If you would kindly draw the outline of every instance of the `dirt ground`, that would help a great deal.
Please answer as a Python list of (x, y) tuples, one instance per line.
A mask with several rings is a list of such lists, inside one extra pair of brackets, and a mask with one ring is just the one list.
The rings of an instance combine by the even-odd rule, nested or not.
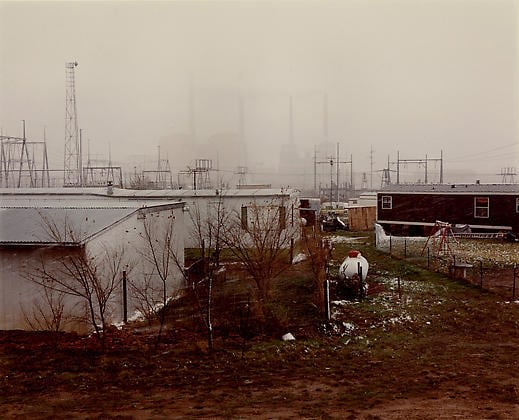
[[(113, 418), (121, 419), (172, 418), (329, 418), (352, 419), (519, 419), (519, 304), (501, 299), (498, 295), (452, 279), (376, 255), (364, 243), (355, 244), (371, 262), (369, 280), (371, 292), (366, 299), (349, 301), (337, 298), (332, 305), (333, 317), (328, 325), (291, 320), (289, 327), (296, 340), (284, 342), (275, 337), (259, 336), (246, 342), (236, 335), (217, 336), (214, 351), (208, 352), (203, 333), (170, 326), (160, 346), (154, 349), (152, 331), (130, 329), (110, 332), (107, 350), (101, 353), (94, 338), (65, 333), (54, 338), (50, 333), (11, 331), (0, 332), (0, 410), (2, 418), (76, 418), (80, 419)], [(348, 246), (336, 252), (339, 261)], [(392, 274), (397, 271), (402, 276), (397, 282)]]

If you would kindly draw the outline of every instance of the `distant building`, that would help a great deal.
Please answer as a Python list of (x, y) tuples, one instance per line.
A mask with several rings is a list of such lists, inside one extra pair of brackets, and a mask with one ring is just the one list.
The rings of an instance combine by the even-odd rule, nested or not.
[[(141, 190), (113, 189), (113, 196), (128, 199), (170, 201), (176, 202), (181, 201), (186, 203), (189, 213), (186, 217), (186, 248), (199, 246), (197, 235), (196, 219), (207, 220), (208, 212), (214, 213), (214, 206), (220, 199), (228, 215), (243, 215), (253, 206), (260, 207), (273, 206), (282, 207), (282, 213), (286, 216), (287, 226), (293, 229), (295, 241), (299, 238), (300, 219), (299, 214), (299, 191), (292, 189), (268, 188), (260, 185), (247, 189), (242, 188), (234, 189), (172, 190)], [(231, 223), (234, 218), (227, 218)]]
[(377, 222), (389, 233), (396, 235), (427, 235), (438, 220), (456, 226), (469, 225), (473, 231), (484, 232), (512, 231), (519, 232), (519, 184), (430, 184), (406, 185), (400, 184), (387, 187), (377, 193)]

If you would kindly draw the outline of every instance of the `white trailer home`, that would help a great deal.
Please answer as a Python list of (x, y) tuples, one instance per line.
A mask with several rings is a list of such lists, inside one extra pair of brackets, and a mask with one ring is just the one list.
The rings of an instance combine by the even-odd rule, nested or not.
[[(114, 280), (114, 286), (106, 314), (110, 323), (122, 321), (125, 316), (123, 308), (129, 313), (142, 306), (136, 294), (124, 292), (121, 279), (125, 271), (130, 285), (136, 289), (145, 284), (155, 284), (158, 289), (157, 269), (146, 257), (151, 249), (147, 233), (151, 234), (159, 246), (168, 246), (180, 266), (184, 262), (185, 217), (184, 203), (180, 201), (146, 200), (117, 197), (89, 189), (54, 189), (0, 190), (0, 329), (27, 329), (48, 320), (36, 319), (48, 317), (57, 296), (49, 296), (49, 288), (44, 287), (50, 275), (57, 276), (75, 275), (62, 262), (86, 261), (87, 266), (103, 281)], [(82, 331), (89, 329), (85, 314), (86, 306), (83, 298), (70, 293), (62, 296), (64, 329)], [(172, 294), (184, 285), (181, 269), (172, 262), (165, 283), (168, 295)]]
[(150, 201), (151, 200), (162, 200), (181, 201), (185, 202), (189, 210), (186, 219), (187, 228), (186, 233), (186, 248), (199, 247), (198, 231), (209, 220), (215, 217), (216, 208), (219, 203), (227, 215), (227, 224), (238, 223), (245, 225), (250, 219), (255, 210), (259, 210), (266, 214), (263, 210), (277, 208), (281, 225), (285, 227), (295, 242), (300, 236), (299, 191), (291, 189), (276, 189), (266, 188), (244, 189), (179, 190), (130, 190), (113, 188), (113, 196)]

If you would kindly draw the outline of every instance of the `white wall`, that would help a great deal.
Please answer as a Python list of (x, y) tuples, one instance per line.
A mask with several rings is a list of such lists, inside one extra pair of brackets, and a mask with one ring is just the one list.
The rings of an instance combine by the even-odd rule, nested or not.
[[(22, 247), (0, 248), (0, 329), (29, 329), (26, 320), (39, 305), (44, 307), (42, 287), (27, 279), (27, 273), (34, 272), (34, 268), (41, 267), (41, 259), (43, 258), (47, 267), (58, 267), (57, 258), (76, 252), (79, 248), (57, 248), (51, 247), (32, 248)], [(157, 211), (146, 209), (146, 219), (142, 219), (135, 213), (88, 241), (85, 247), (87, 255), (99, 255), (104, 252), (110, 253), (124, 247), (124, 267), (134, 267), (128, 275), (130, 281), (139, 282), (145, 272), (149, 273), (151, 269), (142, 256), (142, 252), (146, 250), (146, 242), (143, 235), (144, 229), (143, 221), (152, 219), (157, 222), (158, 232), (168, 225), (174, 216), (173, 231), (173, 247), (179, 261), (184, 261), (184, 243), (185, 231), (184, 212), (179, 208)], [(114, 295), (109, 315), (112, 322), (122, 321), (122, 287)], [(168, 292), (172, 293), (183, 285), (181, 272), (175, 265), (168, 281)], [(82, 314), (85, 310), (82, 299), (66, 296), (67, 313)], [(84, 331), (86, 325), (77, 322), (67, 325), (68, 330)], [(128, 308), (129, 315), (138, 306), (136, 301), (131, 299), (131, 294), (129, 293)]]
[(278, 195), (252, 197), (254, 196), (238, 196), (232, 195), (226, 196), (224, 192), (221, 197), (215, 195), (210, 197), (206, 196), (193, 196), (184, 198), (189, 209), (189, 213), (186, 217), (186, 248), (193, 248), (199, 247), (199, 242), (197, 238), (197, 229), (195, 220), (199, 211), (202, 223), (210, 216), (215, 214), (210, 211), (210, 206), (216, 204), (221, 198), (226, 213), (235, 216), (230, 218), (230, 222), (236, 222), (236, 217), (240, 216), (242, 206), (264, 206), (272, 204), (275, 205), (285, 205), (287, 214), (288, 221), (292, 222), (292, 214), (294, 225), (298, 228), (294, 230), (294, 239), (298, 240), (300, 221), (298, 207), (299, 199), (297, 194), (288, 194), (284, 196)]
[[(184, 264), (185, 216), (181, 207), (174, 209), (157, 211), (150, 209), (141, 211), (113, 227), (103, 234), (88, 242), (87, 251), (95, 255), (107, 249), (116, 252), (123, 246), (124, 252), (124, 265), (127, 269), (128, 287), (128, 313), (129, 317), (139, 307), (139, 303), (131, 291), (130, 283), (138, 287), (143, 285), (145, 276), (152, 275), (154, 288), (161, 288), (160, 279), (156, 276), (156, 266), (148, 261), (145, 255), (150, 252), (150, 244), (146, 239), (144, 223), (148, 223), (150, 231), (156, 239), (157, 250), (162, 251), (165, 245), (163, 241), (165, 232), (171, 228), (173, 237), (172, 246), (174, 255), (179, 264)], [(172, 260), (166, 288), (167, 294), (171, 295), (184, 286), (183, 277), (180, 269)], [(123, 320), (123, 294), (122, 289), (114, 297), (111, 321), (115, 323)], [(153, 298), (161, 300), (160, 295)]]

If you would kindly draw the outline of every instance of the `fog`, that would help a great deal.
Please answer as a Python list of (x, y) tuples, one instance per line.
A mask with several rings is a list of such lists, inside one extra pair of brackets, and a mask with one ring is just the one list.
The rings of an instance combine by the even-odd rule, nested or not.
[[(160, 146), (161, 157), (167, 157), (174, 172), (184, 169), (196, 158), (209, 158), (222, 173), (232, 174), (238, 165), (248, 167), (250, 182), (281, 184), (312, 184), (314, 150), (318, 149), (317, 160), (326, 160), (340, 144), (341, 160), (352, 160), (357, 185), (363, 173), (373, 174), (373, 186), (380, 186), (380, 171), (400, 153), (400, 159), (439, 158), (443, 152), (446, 182), (471, 181), (500, 182), (502, 167), (519, 167), (519, 46), (519, 3), (513, 0), (349, 0), (335, 1), (41, 2), (0, 2), (0, 126), (4, 135), (21, 136), (22, 120), (26, 121), (27, 138), (42, 139), (45, 126), (51, 167), (63, 167), (65, 111), (65, 62), (77, 61), (76, 86), (78, 118), (91, 159), (107, 159), (110, 149), (112, 160), (130, 166), (155, 166)], [(423, 169), (408, 166), (409, 179), (418, 180)], [(325, 177), (326, 165), (319, 165), (319, 173)], [(431, 163), (431, 179), (436, 167)]]

